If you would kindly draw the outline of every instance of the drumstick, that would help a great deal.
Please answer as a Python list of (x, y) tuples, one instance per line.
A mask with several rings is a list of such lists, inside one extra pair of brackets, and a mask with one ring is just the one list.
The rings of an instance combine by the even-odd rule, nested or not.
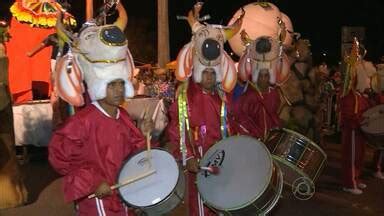
[(153, 166), (151, 164), (151, 144), (150, 139), (151, 141), (151, 136), (149, 132), (146, 134), (147, 148), (147, 158), (149, 165), (149, 167)]
[[(151, 170), (141, 174), (134, 177), (125, 179), (122, 183), (119, 183), (111, 186), (110, 189), (113, 190), (132, 183), (147, 177), (155, 173), (157, 171), (155, 170)], [(88, 196), (88, 199), (94, 198), (96, 195), (94, 194), (92, 194)]]
[(217, 175), (221, 172), (220, 171), (219, 167), (211, 166), (207, 166), (209, 167), (199, 167), (200, 171), (207, 171), (212, 174)]

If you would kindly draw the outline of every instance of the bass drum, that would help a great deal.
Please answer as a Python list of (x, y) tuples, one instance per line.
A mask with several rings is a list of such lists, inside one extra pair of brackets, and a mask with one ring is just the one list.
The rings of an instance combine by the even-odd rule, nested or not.
[(309, 198), (314, 194), (314, 183), (319, 176), (325, 164), (327, 157), (326, 153), (316, 144), (306, 137), (294, 131), (285, 128), (277, 130), (272, 130), (266, 140), (266, 144), (270, 152), (272, 153), (274, 160), (278, 162), (284, 174), (284, 183), (295, 189), (296, 186), (302, 186), (306, 183), (305, 187), (298, 188), (298, 193)]
[(278, 165), (274, 163), (268, 150), (263, 143), (251, 137), (245, 136), (234, 136), (223, 140), (212, 146), (205, 154), (200, 162), (200, 166), (206, 167), (213, 166), (219, 168), (219, 172), (216, 176), (205, 171), (201, 172), (197, 175), (197, 184), (198, 190), (202, 198), (206, 205), (214, 209), (223, 215), (263, 215), (269, 212), (277, 203), (281, 193), (283, 184), (282, 174)]
[(378, 105), (369, 109), (365, 112), (363, 113), (363, 117), (365, 118), (361, 125), (361, 128), (368, 140), (368, 143), (380, 150), (384, 150), (384, 104), (382, 105)]
[(147, 151), (143, 151), (132, 156), (123, 166), (118, 177), (118, 183), (122, 183), (127, 179), (131, 179), (144, 173), (149, 169), (155, 170), (155, 173), (132, 183), (119, 188), (118, 191), (122, 200), (131, 207), (140, 209), (142, 211), (147, 215), (154, 216), (165, 214), (169, 212), (177, 206), (183, 199), (185, 191), (185, 181), (183, 173), (173, 156), (164, 150), (158, 149), (152, 149), (150, 155), (151, 160), (149, 162), (147, 158), (148, 156)]

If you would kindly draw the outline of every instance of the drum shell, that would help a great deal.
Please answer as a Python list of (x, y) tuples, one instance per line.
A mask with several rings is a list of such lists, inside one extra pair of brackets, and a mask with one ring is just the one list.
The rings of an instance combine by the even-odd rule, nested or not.
[(281, 169), (284, 174), (284, 184), (292, 185), (295, 180), (301, 177), (306, 177), (315, 182), (322, 170), (325, 164), (327, 156), (321, 148), (313, 142), (304, 136), (288, 129), (283, 129), (271, 131), (266, 141), (266, 145), (272, 154), (275, 161), (279, 163)]
[(167, 213), (171, 210), (177, 207), (183, 199), (185, 194), (185, 187), (186, 189), (185, 182), (185, 177), (182, 170), (180, 166), (179, 167), (179, 178), (174, 190), (163, 200), (157, 204), (152, 206), (145, 207), (140, 209), (145, 212), (147, 216), (155, 216), (162, 215)]
[(246, 207), (236, 210), (224, 211), (216, 210), (224, 215), (239, 216), (264, 215), (272, 210), (272, 209), (277, 203), (283, 188), (283, 175), (279, 165), (275, 162), (272, 163), (274, 164), (270, 183), (262, 195), (253, 202), (248, 204)]

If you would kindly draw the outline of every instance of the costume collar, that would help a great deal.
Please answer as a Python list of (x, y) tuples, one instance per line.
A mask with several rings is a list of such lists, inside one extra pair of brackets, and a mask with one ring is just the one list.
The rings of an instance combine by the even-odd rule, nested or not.
[[(112, 118), (101, 106), (97, 101), (93, 101), (92, 104), (100, 111), (106, 116), (110, 118)], [(117, 109), (117, 114), (115, 119), (119, 119), (120, 117), (120, 111), (121, 110)]]

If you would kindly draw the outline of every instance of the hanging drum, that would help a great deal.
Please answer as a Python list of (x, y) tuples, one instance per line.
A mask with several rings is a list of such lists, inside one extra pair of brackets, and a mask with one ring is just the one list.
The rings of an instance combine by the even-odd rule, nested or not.
[[(125, 182), (130, 179), (140, 179), (119, 188), (118, 191), (122, 200), (130, 206), (139, 209), (149, 216), (154, 216), (166, 214), (176, 207), (183, 199), (185, 188), (185, 182), (183, 173), (173, 156), (164, 150), (158, 149), (152, 149), (149, 155), (147, 151), (143, 151), (136, 154), (127, 160), (120, 171), (118, 178), (118, 183)], [(138, 178), (138, 176), (146, 176), (142, 178)], [(149, 175), (145, 175), (145, 173), (150, 173)]]
[(380, 105), (378, 105), (373, 107), (369, 109), (365, 112), (363, 114), (364, 119), (361, 125), (361, 129), (365, 134), (368, 140), (368, 143), (375, 147), (376, 148), (382, 150), (384, 150), (384, 104)]
[(315, 191), (314, 183), (319, 176), (325, 164), (327, 157), (326, 153), (316, 144), (306, 137), (294, 131), (285, 128), (277, 130), (272, 130), (265, 142), (272, 155), (273, 159), (278, 162), (282, 170), (284, 177), (284, 183), (292, 187), (293, 192), (296, 198), (304, 200), (311, 198)]
[(223, 140), (212, 146), (205, 154), (200, 162), (200, 166), (205, 167), (217, 167), (218, 173), (215, 175), (205, 171), (198, 173), (197, 178), (197, 184), (198, 190), (203, 200), (206, 205), (225, 215), (263, 215), (269, 212), (277, 203), (281, 193), (283, 184), (282, 174), (278, 165), (273, 163), (272, 157), (265, 145), (261, 142), (251, 137), (245, 136), (234, 136)]

